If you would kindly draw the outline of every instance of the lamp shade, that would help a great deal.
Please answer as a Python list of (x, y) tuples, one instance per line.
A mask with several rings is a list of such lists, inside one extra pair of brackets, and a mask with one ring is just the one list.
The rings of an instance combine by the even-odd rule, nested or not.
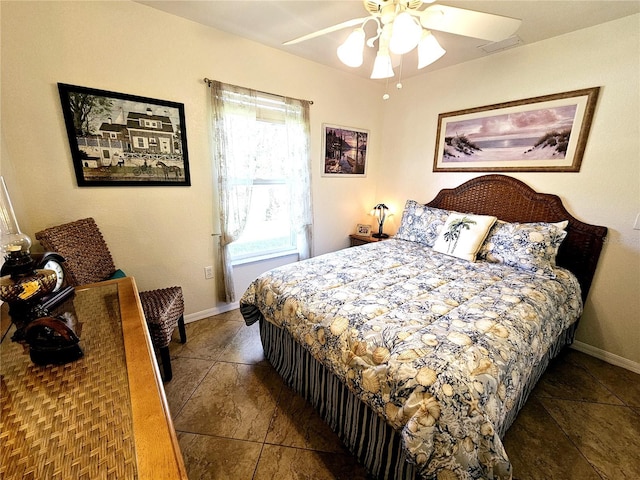
[(384, 51), (380, 49), (377, 54), (375, 60), (373, 69), (370, 78), (373, 79), (381, 79), (393, 77), (394, 73), (391, 58), (388, 51)]
[(361, 28), (357, 28), (348, 36), (344, 43), (337, 48), (337, 56), (344, 64), (350, 67), (360, 67), (363, 62), (363, 54), (365, 39), (365, 31)]
[(418, 45), (421, 37), (422, 28), (410, 14), (406, 11), (397, 15), (393, 22), (393, 29), (389, 44), (389, 49), (395, 54), (401, 55), (410, 51)]
[(31, 245), (31, 239), (25, 234), (21, 232), (19, 227), (3, 177), (0, 176), (0, 225), (1, 241), (0, 250), (3, 255), (13, 252), (21, 252), (28, 255)]
[(446, 52), (440, 45), (431, 32), (425, 30), (418, 46), (418, 69), (421, 69), (434, 62), (444, 55)]

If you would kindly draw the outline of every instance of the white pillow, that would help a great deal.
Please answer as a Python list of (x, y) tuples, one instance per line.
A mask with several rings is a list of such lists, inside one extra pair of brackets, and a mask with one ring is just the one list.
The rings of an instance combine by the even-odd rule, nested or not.
[(452, 212), (447, 218), (444, 226), (435, 242), (433, 249), (438, 252), (474, 262), (478, 251), (486, 238), (490, 229), (495, 222), (497, 218), (493, 216), (466, 214), (456, 212)]

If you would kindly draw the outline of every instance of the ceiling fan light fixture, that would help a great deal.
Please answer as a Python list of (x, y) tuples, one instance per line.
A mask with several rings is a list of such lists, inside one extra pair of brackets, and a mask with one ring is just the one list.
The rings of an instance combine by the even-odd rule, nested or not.
[(437, 40), (430, 31), (425, 30), (418, 46), (418, 69), (423, 68), (433, 63), (444, 55), (446, 52), (440, 45)]
[(393, 22), (393, 29), (389, 44), (390, 51), (396, 54), (401, 55), (410, 51), (416, 47), (421, 38), (422, 28), (408, 12), (404, 11), (396, 16)]
[(391, 58), (388, 51), (378, 51), (375, 60), (372, 72), (370, 78), (373, 79), (381, 79), (393, 77), (395, 75), (392, 64)]
[(361, 66), (363, 62), (363, 54), (365, 39), (365, 31), (361, 28), (357, 28), (348, 36), (344, 43), (337, 48), (337, 57), (347, 66), (356, 68)]

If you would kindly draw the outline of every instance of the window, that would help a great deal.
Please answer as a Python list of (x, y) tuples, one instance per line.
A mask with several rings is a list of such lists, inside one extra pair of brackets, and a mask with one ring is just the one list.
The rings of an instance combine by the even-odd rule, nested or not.
[(149, 147), (148, 146), (147, 138), (143, 137), (133, 137), (133, 141), (136, 147), (145, 149)]
[[(261, 112), (261, 107), (258, 112), (258, 117), (253, 127), (253, 133), (256, 137), (255, 170), (250, 181), (253, 186), (248, 192), (251, 196), (248, 200), (249, 208), (244, 228), (238, 239), (230, 244), (230, 252), (233, 260), (238, 260), (296, 250), (296, 236), (292, 224), (292, 189), (290, 184), (292, 180), (287, 174), (282, 157), (282, 150), (287, 141), (287, 130), (283, 117), (283, 109), (276, 104), (271, 111)], [(264, 99), (257, 99), (262, 102), (268, 101)]]
[(297, 252), (300, 258), (309, 258), (311, 243), (311, 200), (309, 138), (309, 102), (272, 95), (218, 82), (211, 82), (214, 164), (217, 173), (221, 232), (222, 268), (225, 287), (225, 301), (233, 301), (232, 262), (242, 262), (259, 257), (282, 254), (286, 252)]

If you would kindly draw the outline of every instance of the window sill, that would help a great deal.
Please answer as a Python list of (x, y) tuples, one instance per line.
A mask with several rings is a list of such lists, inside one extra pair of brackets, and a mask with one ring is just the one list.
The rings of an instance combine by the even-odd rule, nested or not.
[(232, 260), (232, 266), (236, 267), (237, 266), (249, 264), (289, 256), (298, 255), (297, 250), (293, 250), (280, 251), (262, 255), (258, 255), (249, 257)]

